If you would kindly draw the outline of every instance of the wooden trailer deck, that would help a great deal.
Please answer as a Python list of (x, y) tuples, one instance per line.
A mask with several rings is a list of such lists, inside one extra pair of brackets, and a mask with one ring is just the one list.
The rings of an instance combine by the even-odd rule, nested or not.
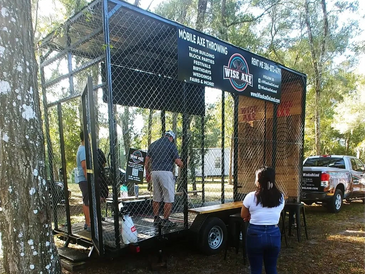
[(223, 204), (213, 205), (196, 208), (192, 208), (188, 210), (191, 213), (201, 214), (205, 214), (223, 211), (235, 209), (238, 209), (242, 207), (242, 201), (235, 201), (237, 202), (232, 202)]
[[(138, 243), (150, 239), (159, 235), (159, 228), (153, 224), (153, 214), (132, 214), (131, 216), (138, 233)], [(239, 209), (242, 207), (242, 201), (238, 201), (236, 202), (230, 202), (223, 204), (218, 204), (188, 209), (188, 226), (189, 228), (194, 221), (197, 215), (204, 215)], [(103, 234), (103, 240), (106, 245), (112, 248), (115, 247), (114, 217), (110, 214), (106, 216), (102, 222)], [(162, 227), (161, 230), (161, 234), (164, 235), (186, 230), (184, 228), (184, 216), (183, 212), (173, 212), (170, 217), (171, 220), (176, 223), (176, 226), (170, 228)], [(83, 228), (84, 223), (77, 223), (72, 225), (72, 234), (77, 238), (79, 238), (83, 241), (88, 241), (92, 242), (91, 232), (89, 232)], [(126, 198), (120, 198), (120, 201), (129, 201), (134, 199), (137, 197), (130, 197)], [(122, 228), (122, 217), (119, 217), (119, 227)], [(120, 242), (121, 248), (125, 246), (120, 235)], [(143, 197), (139, 196), (138, 198), (146, 198), (151, 197), (148, 195), (143, 195), (148, 197)], [(63, 233), (63, 228), (58, 231)]]
[[(159, 235), (159, 228), (153, 224), (153, 215), (133, 214), (131, 217), (136, 228), (138, 235), (138, 243), (149, 239), (155, 237)], [(102, 222), (103, 236), (103, 240), (106, 245), (112, 248), (115, 247), (114, 216), (109, 216), (104, 218)], [(184, 216), (183, 212), (176, 212), (171, 214), (170, 220), (176, 223), (176, 226), (169, 228), (161, 227), (161, 234), (165, 235), (185, 230), (184, 229)], [(84, 230), (84, 222), (72, 224), (72, 233), (75, 238), (78, 238), (82, 241), (88, 241), (92, 242), (91, 232)], [(188, 226), (194, 221), (195, 215), (189, 215)], [(66, 233), (67, 230), (60, 228), (56, 233), (60, 234)], [(119, 228), (122, 229), (122, 217), (119, 217)], [(120, 234), (120, 243), (121, 247), (125, 246), (122, 239), (122, 237)]]

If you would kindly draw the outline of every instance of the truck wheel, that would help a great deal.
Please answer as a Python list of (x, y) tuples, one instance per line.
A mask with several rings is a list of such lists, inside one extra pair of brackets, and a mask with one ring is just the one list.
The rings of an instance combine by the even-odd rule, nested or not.
[(334, 195), (328, 203), (327, 206), (328, 206), (328, 210), (333, 213), (338, 213), (340, 210), (342, 206), (343, 200), (343, 194), (341, 190), (337, 188)]
[(224, 247), (227, 240), (227, 229), (225, 223), (221, 219), (216, 217), (212, 217), (207, 219), (205, 223), (202, 227), (199, 233), (199, 249), (204, 253), (208, 255), (219, 253), (222, 248)]

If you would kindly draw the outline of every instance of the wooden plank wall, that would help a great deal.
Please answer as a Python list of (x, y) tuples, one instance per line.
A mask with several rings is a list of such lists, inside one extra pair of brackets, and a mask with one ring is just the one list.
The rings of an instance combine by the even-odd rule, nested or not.
[(281, 102), (278, 106), (277, 114), (276, 139), (273, 135), (273, 124), (274, 104), (257, 99), (240, 96), (239, 100), (238, 133), (238, 144), (239, 148), (238, 165), (238, 192), (244, 194), (254, 190), (255, 170), (264, 165), (272, 166), (275, 162), (276, 176), (276, 181), (287, 197), (292, 198), (296, 198), (300, 196), (301, 156), (303, 133), (302, 116), (304, 112), (302, 109), (303, 89), (298, 81), (293, 83), (283, 83), (282, 88)]

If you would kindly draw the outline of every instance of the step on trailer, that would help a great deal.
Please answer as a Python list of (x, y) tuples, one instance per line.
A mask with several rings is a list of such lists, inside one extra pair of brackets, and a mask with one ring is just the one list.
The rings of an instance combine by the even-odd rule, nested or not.
[[(156, 245), (161, 237), (168, 240), (191, 235), (194, 242), (206, 253), (219, 252), (227, 242), (228, 214), (239, 212), (244, 195), (254, 189), (254, 171), (264, 164), (276, 168), (276, 181), (287, 197), (298, 201), (300, 194), (300, 181), (302, 170), (306, 76), (275, 62), (223, 41), (118, 0), (95, 0), (42, 40), (39, 45), (41, 80), (43, 95), (47, 160), (47, 177), (50, 188), (53, 230), (67, 244), (74, 243), (90, 247), (101, 256), (116, 257), (132, 246), (142, 248)], [(185, 164), (181, 170), (174, 170), (176, 178), (176, 193), (170, 218), (177, 226), (170, 228), (156, 228), (153, 223), (151, 187), (143, 178), (143, 162), (148, 145), (171, 129), (176, 133), (176, 144), (181, 158)], [(84, 130), (90, 202), (91, 232), (84, 230), (81, 193), (74, 179), (75, 158), (80, 139), (80, 129)], [(101, 169), (97, 164), (97, 147), (104, 151), (107, 161), (109, 197), (105, 200), (100, 199), (101, 189), (97, 181)], [(222, 153), (208, 163), (221, 170), (220, 175), (208, 179), (205, 173), (207, 163), (204, 157), (211, 148), (220, 148)], [(123, 236), (123, 227), (138, 236), (135, 244)], [(134, 162), (128, 155), (130, 151), (139, 155)], [(63, 183), (63, 192), (56, 191), (56, 184)], [(132, 220), (133, 224), (126, 224), (125, 219)], [(133, 194), (136, 186), (139, 195)], [(126, 218), (126, 210), (132, 218)]]

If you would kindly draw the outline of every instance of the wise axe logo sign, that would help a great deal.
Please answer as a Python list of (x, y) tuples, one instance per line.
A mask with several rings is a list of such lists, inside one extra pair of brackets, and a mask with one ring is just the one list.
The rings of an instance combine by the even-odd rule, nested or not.
[(235, 53), (230, 58), (228, 62), (228, 66), (223, 66), (223, 79), (229, 79), (230, 82), (232, 86), (236, 91), (240, 92), (244, 91), (247, 87), (248, 86), (253, 86), (253, 75), (249, 73), (249, 68), (245, 59), (241, 54)]
[(144, 161), (144, 158), (141, 152), (142, 151), (136, 150), (131, 154), (130, 153), (130, 158), (134, 163), (138, 164)]

